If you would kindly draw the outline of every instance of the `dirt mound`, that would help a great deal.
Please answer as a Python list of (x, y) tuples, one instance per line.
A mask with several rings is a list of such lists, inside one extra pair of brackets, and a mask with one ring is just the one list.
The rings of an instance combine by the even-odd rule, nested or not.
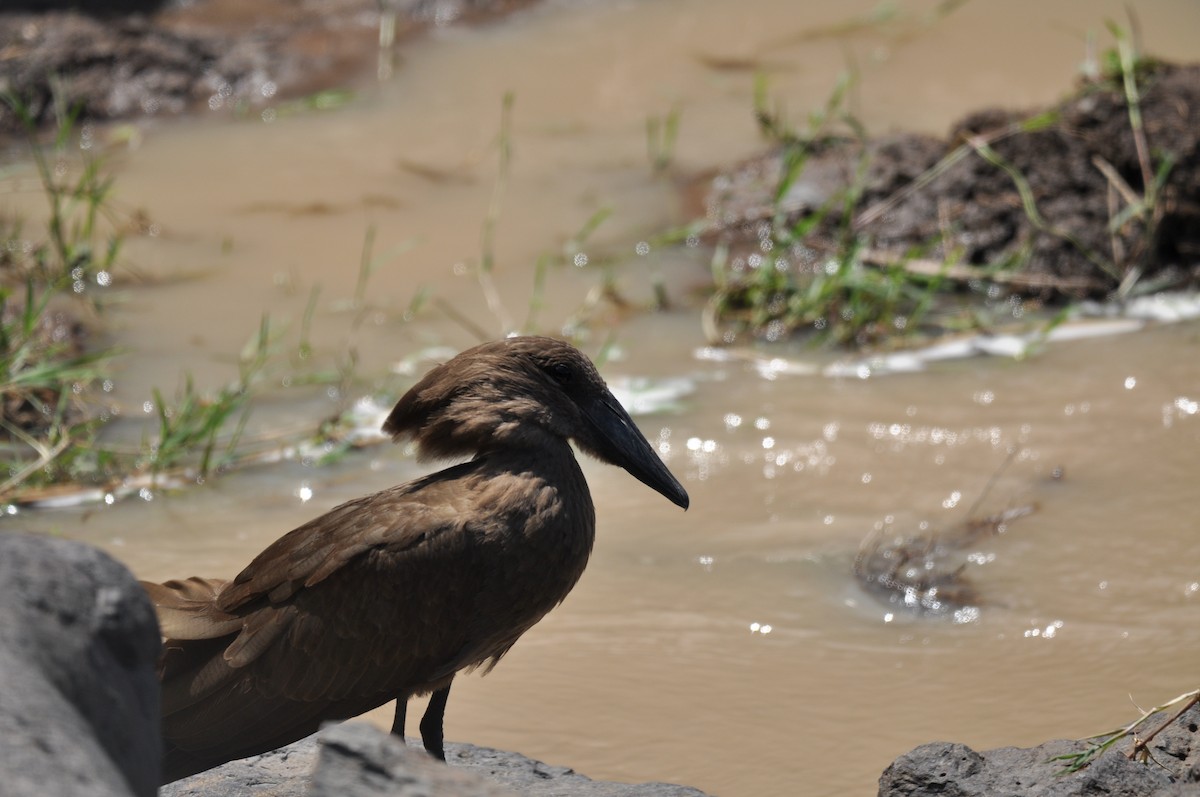
[[(768, 222), (782, 209), (789, 223), (814, 214), (826, 214), (802, 242), (817, 251), (834, 249), (847, 232), (866, 244), (862, 258), (877, 265), (912, 262), (927, 268), (933, 262), (964, 283), (990, 269), (1013, 291), (1043, 298), (1111, 295), (1115, 291), (1195, 285), (1200, 277), (1200, 68), (1142, 61), (1136, 74), (1145, 147), (1141, 150), (1120, 76), (1085, 82), (1073, 96), (1056, 107), (1033, 113), (993, 109), (973, 113), (955, 125), (947, 139), (901, 133), (864, 141), (845, 139), (795, 140), (712, 179), (703, 198), (711, 235), (726, 241), (760, 242)], [(774, 198), (796, 146), (806, 147), (804, 166), (776, 203)]]
[[(198, 110), (257, 110), (279, 101), (353, 83), (377, 64), (381, 31), (378, 0), (261, 0), (250, 5), (241, 0), (198, 0), (183, 4), (161, 4), (152, 0), (70, 3), (92, 13), (63, 10), (59, 0), (23, 0), (0, 10), (0, 91), (10, 92), (26, 104), (39, 127), (55, 124), (54, 93), (63, 108), (79, 108), (81, 119), (111, 120)], [(532, 0), (462, 0), (434, 3), (430, 0), (401, 3), (393, 28), (396, 39), (416, 33), (434, 24), (485, 19), (527, 4)], [(0, 104), (0, 135), (20, 131), (19, 121), (8, 108)]]

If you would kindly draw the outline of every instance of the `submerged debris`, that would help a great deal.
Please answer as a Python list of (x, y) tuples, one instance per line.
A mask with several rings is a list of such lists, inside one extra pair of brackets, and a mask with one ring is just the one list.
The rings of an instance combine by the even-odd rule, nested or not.
[[(963, 521), (942, 532), (930, 531), (908, 537), (898, 536), (887, 538), (888, 529), (877, 530), (868, 535), (861, 545), (853, 563), (853, 575), (870, 595), (891, 606), (924, 616), (952, 616), (956, 623), (968, 623), (978, 619), (981, 596), (965, 573), (969, 564), (989, 560), (986, 556), (964, 552), (981, 540), (1006, 533), (1011, 522), (1036, 511), (1038, 505), (1031, 503), (979, 518), (976, 513), (1002, 474), (1016, 457), (1017, 449), (1012, 448), (1008, 457), (995, 471)], [(1055, 469), (1053, 479), (1061, 479), (1061, 469)]]
[(977, 618), (982, 597), (966, 574), (971, 558), (963, 555), (963, 550), (984, 538), (1003, 534), (1012, 521), (1036, 511), (1037, 507), (1031, 504), (1010, 509), (982, 518), (971, 518), (941, 534), (935, 533), (888, 539), (880, 532), (872, 532), (863, 542), (854, 561), (853, 570), (855, 577), (871, 595), (889, 605), (919, 614), (936, 616), (951, 615), (956, 622), (971, 622)]

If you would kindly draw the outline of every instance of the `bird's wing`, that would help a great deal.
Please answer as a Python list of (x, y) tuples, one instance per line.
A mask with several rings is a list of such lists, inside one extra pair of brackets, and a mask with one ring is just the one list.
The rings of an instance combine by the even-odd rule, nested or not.
[(432, 634), (416, 625), (434, 621), (411, 611), (386, 612), (391, 604), (417, 602), (435, 574), (449, 576), (437, 562), (458, 560), (460, 547), (472, 545), (472, 534), (455, 533), (471, 525), (471, 513), (463, 510), (461, 496), (471, 492), (455, 488), (455, 479), (426, 479), (346, 503), (290, 532), (260, 554), (231, 583), (197, 578), (146, 587), (158, 608), (166, 642), (163, 678), (164, 709), (170, 710), (194, 704), (234, 683), (249, 685), (300, 700), (342, 699), (377, 691), (396, 674), (397, 659), (422, 661), (455, 659), (462, 629), (443, 628)]
[(386, 550), (393, 553), (412, 551), (419, 557), (423, 546), (427, 546), (460, 521), (461, 508), (448, 481), (424, 482), (418, 490), (411, 484), (352, 500), (286, 534), (258, 555), (217, 597), (215, 605), (222, 611), (231, 612), (262, 598), (274, 605), (284, 604), (300, 589), (314, 587), (371, 550)]
[(215, 609), (215, 598), (228, 582), (224, 580), (192, 577), (184, 580), (172, 580), (161, 584), (144, 581), (140, 583), (155, 605), (162, 635), (167, 638), (208, 639), (223, 637), (237, 631), (241, 624), (241, 618)]

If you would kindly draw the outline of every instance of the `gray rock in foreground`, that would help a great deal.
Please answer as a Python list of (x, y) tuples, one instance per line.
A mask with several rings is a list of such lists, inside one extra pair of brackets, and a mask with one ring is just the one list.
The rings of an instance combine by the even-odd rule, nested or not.
[(128, 570), (107, 555), (83, 543), (4, 532), (0, 534), (0, 791), (7, 797), (122, 797), (155, 795), (160, 769), (159, 690), (155, 667), (161, 645), (157, 622), (148, 598)]
[(161, 797), (371, 797), (384, 794), (399, 797), (499, 797), (503, 795), (530, 795), (534, 797), (705, 797), (704, 793), (692, 788), (661, 783), (627, 784), (592, 780), (568, 768), (550, 766), (514, 753), (454, 743), (446, 744), (448, 766), (433, 760), (417, 747), (407, 746), (386, 732), (367, 724), (351, 722), (326, 728), (321, 733), (274, 752), (228, 764), (162, 787)]
[[(942, 742), (923, 745), (896, 759), (881, 775), (878, 796), (888, 797), (1062, 797), (1200, 797), (1200, 706), (1195, 706), (1153, 740), (1150, 746), (1153, 759), (1144, 763), (1131, 760), (1125, 755), (1132, 741), (1122, 741), (1084, 769), (1064, 775), (1064, 763), (1052, 758), (1085, 749), (1081, 742), (1060, 740), (1025, 749), (1009, 747), (979, 753), (964, 745)], [(1155, 728), (1165, 717), (1151, 720), (1146, 727)]]

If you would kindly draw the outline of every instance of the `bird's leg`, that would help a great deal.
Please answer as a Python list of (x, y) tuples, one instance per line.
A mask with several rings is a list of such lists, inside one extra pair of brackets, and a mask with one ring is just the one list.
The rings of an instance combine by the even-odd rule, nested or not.
[(446, 686), (433, 692), (431, 696), (425, 713), (420, 723), (420, 732), (425, 749), (436, 758), (445, 761), (443, 726), (445, 709), (450, 689), (450, 683)]
[(390, 734), (398, 736), (403, 741), (405, 737), (406, 711), (407, 707), (408, 695), (407, 694), (397, 697), (394, 720)]

